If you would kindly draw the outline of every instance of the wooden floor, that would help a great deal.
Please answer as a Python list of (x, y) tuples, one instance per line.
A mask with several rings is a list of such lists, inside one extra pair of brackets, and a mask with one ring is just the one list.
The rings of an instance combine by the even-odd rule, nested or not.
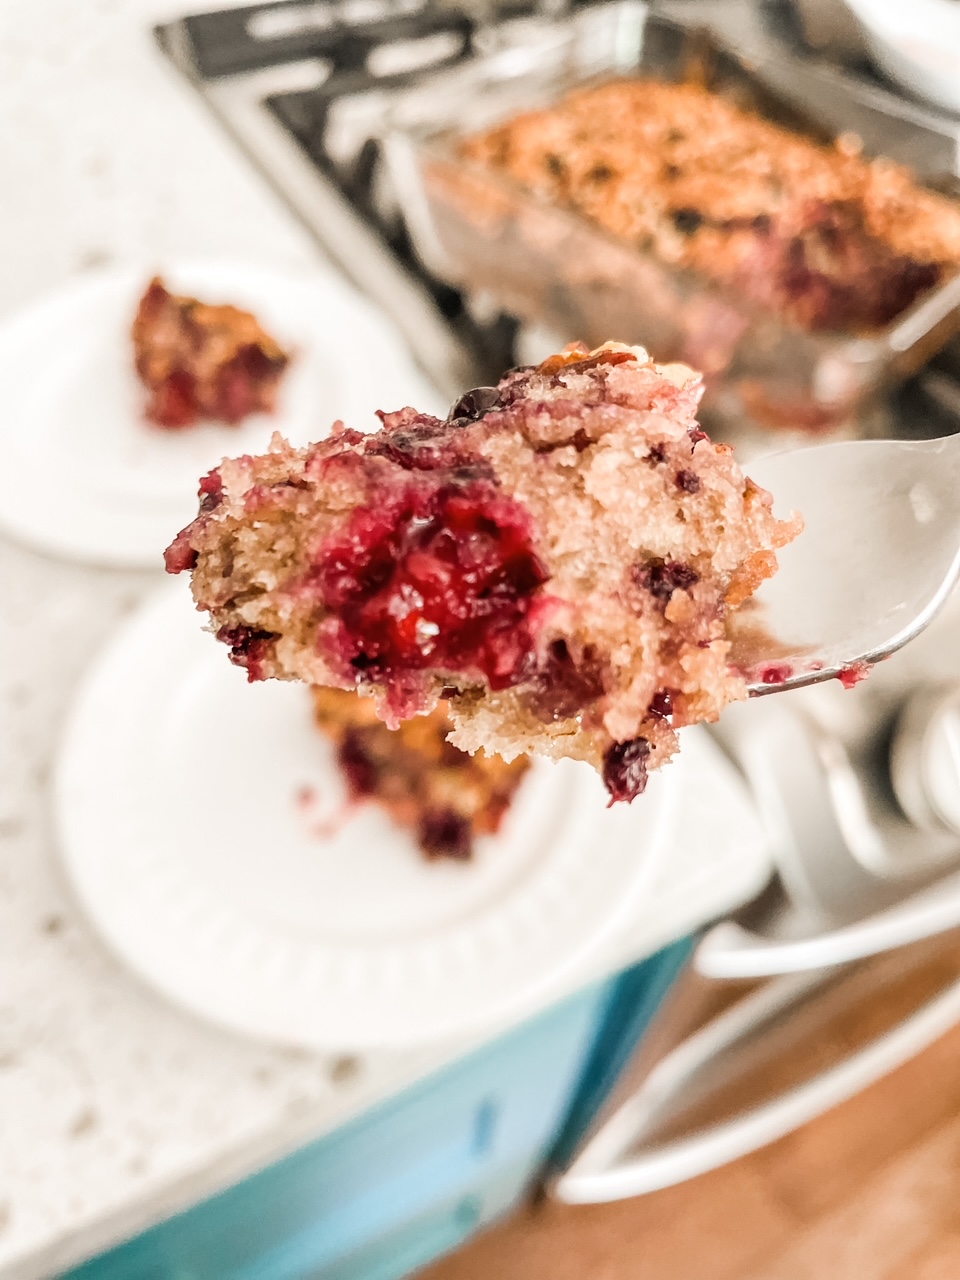
[(960, 1280), (960, 1031), (958, 1027), (902, 1068), (857, 1097), (772, 1146), (697, 1180), (654, 1194), (611, 1205), (575, 1207), (546, 1203), (534, 1206), (423, 1273), (418, 1280)]

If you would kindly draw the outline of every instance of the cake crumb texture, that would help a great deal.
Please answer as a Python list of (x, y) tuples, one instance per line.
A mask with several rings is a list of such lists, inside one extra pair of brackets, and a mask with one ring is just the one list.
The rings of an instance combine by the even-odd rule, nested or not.
[(367, 436), (338, 425), (328, 438), (298, 451), (278, 436), (266, 456), (231, 459), (201, 481), (199, 517), (172, 542), (165, 559), (170, 572), (191, 571), (195, 601), (251, 680), (277, 677), (369, 693), (384, 721), (392, 727), (448, 701), (453, 744), (469, 753), (484, 748), (509, 760), (528, 753), (585, 759), (602, 772), (613, 799), (631, 799), (676, 748), (678, 727), (716, 719), (727, 702), (746, 696), (746, 680), (730, 665), (726, 620), (776, 568), (776, 549), (798, 534), (800, 521), (774, 518), (771, 497), (742, 474), (729, 446), (712, 443), (695, 420), (702, 380), (683, 365), (657, 366), (641, 348), (609, 343), (592, 352), (576, 345), (536, 366), (510, 371), (495, 388), (478, 388), (461, 399), (444, 422), (409, 408), (382, 414), (383, 429)]

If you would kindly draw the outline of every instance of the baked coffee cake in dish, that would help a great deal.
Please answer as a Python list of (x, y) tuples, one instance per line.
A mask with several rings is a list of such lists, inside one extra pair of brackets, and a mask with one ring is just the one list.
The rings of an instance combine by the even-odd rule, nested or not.
[(449, 700), (453, 744), (470, 753), (482, 747), (510, 759), (524, 753), (585, 759), (601, 771), (613, 800), (629, 800), (643, 790), (648, 772), (676, 751), (678, 727), (716, 719), (727, 702), (746, 696), (746, 680), (730, 665), (726, 620), (776, 568), (776, 550), (799, 533), (799, 519), (776, 520), (771, 497), (742, 474), (729, 447), (713, 443), (696, 423), (701, 377), (683, 365), (655, 365), (643, 349), (610, 342), (592, 352), (578, 346), (465, 395), (442, 421), (407, 408), (381, 415), (383, 429), (367, 436), (338, 424), (329, 438), (299, 450), (276, 436), (268, 454), (227, 460), (200, 482), (200, 513), (165, 552), (168, 572), (190, 571), (196, 605), (210, 614), (212, 628), (251, 680), (279, 677), (367, 693), (391, 727)]
[(920, 186), (909, 170), (886, 159), (866, 159), (852, 135), (826, 146), (771, 122), (699, 84), (620, 79), (580, 89), (552, 107), (520, 114), (485, 132), (460, 140), (462, 159), (501, 175), (535, 197), (578, 212), (617, 238), (675, 267), (689, 269), (805, 330), (867, 332), (880, 329), (960, 267), (960, 203)]
[(253, 413), (274, 411), (279, 382), (290, 358), (251, 313), (230, 305), (210, 305), (192, 297), (171, 294), (158, 276), (151, 281), (140, 302), (132, 330), (136, 372), (148, 392), (145, 413), (149, 421), (168, 429), (184, 428), (204, 419), (235, 425)]
[(431, 713), (406, 720), (393, 730), (378, 718), (372, 700), (341, 689), (324, 687), (311, 690), (317, 727), (333, 743), (337, 762), (352, 800), (370, 800), (382, 806), (397, 824), (411, 831), (421, 851), (429, 858), (470, 859), (477, 836), (495, 834), (530, 763), (522, 756), (509, 762), (481, 750), (472, 755), (455, 748), (447, 739), (453, 725), (442, 702)]

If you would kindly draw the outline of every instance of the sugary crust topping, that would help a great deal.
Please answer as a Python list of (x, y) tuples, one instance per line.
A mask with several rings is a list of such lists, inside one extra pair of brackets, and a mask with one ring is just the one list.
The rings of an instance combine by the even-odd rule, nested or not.
[[(276, 436), (268, 455), (230, 460), (201, 483), (201, 513), (167, 550), (169, 570), (192, 569), (194, 597), (251, 678), (299, 678), (311, 684), (370, 689), (385, 720), (394, 725), (449, 696), (456, 744), (471, 752), (483, 745), (509, 758), (527, 752), (579, 757), (635, 781), (673, 752), (677, 726), (716, 718), (727, 701), (746, 695), (744, 680), (729, 668), (725, 616), (776, 569), (775, 549), (796, 535), (800, 524), (775, 520), (770, 497), (741, 475), (728, 446), (712, 444), (695, 422), (701, 380), (684, 366), (656, 366), (642, 349), (609, 344), (590, 352), (578, 346), (463, 397), (444, 423), (409, 409), (383, 415), (383, 430), (366, 437), (338, 426), (331, 438), (298, 451)], [(617, 799), (634, 784), (607, 780)], [(647, 746), (610, 754), (616, 746), (642, 739)]]
[(883, 159), (865, 160), (849, 135), (826, 147), (759, 117), (699, 85), (623, 80), (577, 91), (552, 108), (523, 114), (461, 143), (463, 157), (505, 175), (535, 195), (575, 209), (619, 237), (671, 263), (725, 283), (808, 329), (874, 328), (886, 324), (914, 299), (960, 267), (960, 205), (918, 185), (909, 170)]

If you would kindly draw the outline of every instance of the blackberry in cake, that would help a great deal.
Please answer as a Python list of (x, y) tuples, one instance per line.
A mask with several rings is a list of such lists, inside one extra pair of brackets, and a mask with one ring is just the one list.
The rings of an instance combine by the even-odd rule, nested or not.
[(885, 159), (866, 160), (850, 135), (824, 146), (760, 117), (699, 84), (622, 80), (578, 90), (550, 108), (520, 114), (459, 144), (463, 158), (506, 179), (539, 198), (576, 211), (615, 236), (673, 266), (690, 269), (808, 331), (845, 330), (868, 332), (885, 326), (923, 294), (960, 269), (960, 204), (920, 186), (908, 170)]
[(205, 419), (236, 425), (252, 413), (274, 411), (279, 381), (290, 359), (274, 339), (265, 332), (253, 314), (231, 305), (211, 305), (191, 297), (171, 294), (159, 277), (152, 279), (139, 304), (132, 330), (136, 371), (148, 394), (145, 410), (147, 420), (167, 429), (180, 429)]
[(727, 702), (746, 696), (745, 678), (731, 665), (726, 620), (776, 568), (776, 550), (799, 532), (799, 521), (774, 518), (771, 497), (742, 474), (728, 446), (712, 443), (695, 420), (702, 379), (685, 366), (653, 364), (642, 349), (609, 343), (592, 352), (578, 346), (465, 395), (443, 421), (408, 408), (381, 414), (382, 429), (367, 436), (338, 424), (330, 437), (298, 451), (276, 435), (268, 454), (227, 460), (200, 482), (200, 513), (166, 550), (168, 572), (190, 571), (195, 601), (250, 680), (278, 677), (366, 693), (391, 727), (448, 701), (453, 744), (470, 753), (482, 747), (509, 760), (526, 753), (585, 759), (601, 771), (613, 800), (629, 800), (643, 790), (648, 772), (676, 751), (678, 727), (716, 719)]
[(522, 755), (509, 763), (480, 750), (471, 756), (446, 741), (453, 726), (442, 702), (428, 715), (413, 717), (392, 730), (377, 717), (373, 701), (333, 687), (312, 689), (316, 724), (333, 743), (338, 764), (352, 800), (372, 800), (383, 807), (395, 822), (412, 832), (420, 849), (429, 858), (470, 859), (477, 836), (495, 834), (530, 763)]

